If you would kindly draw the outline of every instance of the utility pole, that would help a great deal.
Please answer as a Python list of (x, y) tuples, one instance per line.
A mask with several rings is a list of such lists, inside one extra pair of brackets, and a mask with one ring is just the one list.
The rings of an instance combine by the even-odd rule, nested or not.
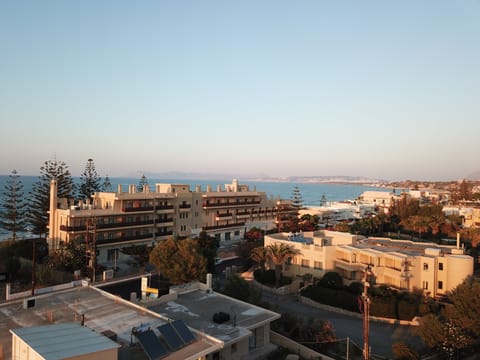
[(35, 290), (35, 275), (36, 257), (36, 239), (33, 239), (32, 244), (32, 277), (31, 281), (32, 285), (31, 292), (31, 296), (34, 296)]
[(90, 267), (92, 271), (92, 285), (95, 281), (95, 275), (96, 261), (96, 225), (94, 219), (88, 219), (86, 226), (86, 255), (89, 260), (88, 267)]
[(369, 360), (369, 321), (370, 303), (370, 299), (368, 296), (368, 290), (370, 283), (368, 282), (369, 278), (372, 274), (369, 264), (364, 271), (363, 278), (363, 290), (362, 294), (363, 312), (363, 336), (364, 340), (363, 353), (364, 360)]

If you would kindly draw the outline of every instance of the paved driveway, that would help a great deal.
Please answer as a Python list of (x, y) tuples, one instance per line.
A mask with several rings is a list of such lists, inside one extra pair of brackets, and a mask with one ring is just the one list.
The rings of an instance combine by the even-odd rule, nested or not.
[[(334, 327), (337, 339), (347, 338), (348, 337), (361, 347), (363, 346), (363, 323), (361, 318), (353, 317), (348, 315), (309, 306), (298, 301), (296, 295), (274, 295), (263, 291), (262, 298), (266, 301), (273, 305), (272, 310), (282, 313), (287, 312), (292, 313), (298, 316), (319, 318), (330, 321)], [(403, 342), (418, 348), (421, 346), (421, 341), (411, 333), (411, 326), (394, 325), (370, 321), (370, 334), (369, 343), (373, 354), (383, 357), (389, 358), (393, 358), (391, 346), (396, 342)]]

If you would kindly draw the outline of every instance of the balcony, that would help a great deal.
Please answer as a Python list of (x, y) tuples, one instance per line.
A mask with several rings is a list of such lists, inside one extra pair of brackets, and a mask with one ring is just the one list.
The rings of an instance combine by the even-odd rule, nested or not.
[(77, 232), (86, 231), (86, 227), (85, 225), (75, 226), (60, 225), (60, 231), (73, 232)]
[(156, 221), (156, 223), (162, 223), (173, 222), (173, 218), (158, 218)]
[(245, 223), (243, 222), (238, 223), (226, 224), (211, 226), (206, 226), (202, 227), (203, 232), (204, 231), (221, 229), (232, 228), (244, 227)]
[(189, 204), (180, 204), (179, 207), (180, 210), (187, 210), (191, 208), (191, 205)]
[(203, 203), (203, 208), (207, 208), (226, 207), (240, 207), (251, 206), (260, 205), (261, 201), (246, 201), (244, 202), (234, 202), (214, 203)]
[(123, 236), (110, 239), (103, 239), (101, 240), (97, 239), (96, 242), (97, 245), (113, 244), (115, 243), (131, 241), (132, 242), (136, 240), (143, 240), (151, 238), (153, 239), (153, 235), (154, 234), (150, 233), (148, 234), (144, 234), (129, 236)]
[(146, 206), (142, 207), (138, 207), (126, 208), (122, 208), (122, 211), (125, 212), (150, 212), (154, 210), (154, 207), (152, 206)]
[(215, 219), (217, 220), (215, 221), (223, 221), (232, 220), (233, 213), (226, 213), (224, 214), (217, 214)]
[(173, 231), (165, 231), (161, 232), (156, 232), (155, 234), (156, 238), (161, 237), (171, 236), (173, 235)]
[(357, 263), (352, 263), (347, 260), (346, 260), (339, 259), (335, 260), (335, 267), (345, 270), (350, 271), (362, 271), (366, 268), (365, 267), (363, 264)]
[[(147, 220), (145, 221), (126, 222), (112, 223), (99, 223), (95, 225), (96, 230), (110, 229), (117, 228), (128, 228), (142, 226), (153, 226), (154, 224), (153, 220)], [(61, 231), (72, 232), (79, 232), (86, 231), (86, 225), (74, 226), (61, 225), (60, 228)]]
[(153, 220), (145, 220), (145, 221), (125, 222), (114, 223), (110, 223), (96, 224), (96, 229), (106, 229), (119, 228), (130, 227), (143, 226), (148, 225), (153, 226), (154, 224)]
[(172, 210), (174, 209), (174, 205), (163, 205), (161, 206), (156, 206), (155, 209), (158, 210)]

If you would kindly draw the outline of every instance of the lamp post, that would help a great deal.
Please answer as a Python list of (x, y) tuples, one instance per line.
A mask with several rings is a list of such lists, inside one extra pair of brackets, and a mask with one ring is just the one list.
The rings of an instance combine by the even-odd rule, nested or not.
[(369, 264), (364, 271), (362, 283), (363, 282), (362, 302), (363, 304), (363, 336), (364, 340), (363, 353), (364, 360), (369, 360), (369, 321), (370, 303), (370, 299), (368, 296), (368, 288), (370, 287), (370, 283), (368, 281), (368, 277), (372, 275), (372, 272)]

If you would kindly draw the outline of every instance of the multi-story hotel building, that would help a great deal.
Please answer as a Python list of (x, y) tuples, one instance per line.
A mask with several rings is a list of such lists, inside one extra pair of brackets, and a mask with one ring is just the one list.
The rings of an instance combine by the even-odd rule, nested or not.
[(309, 274), (320, 279), (327, 271), (335, 271), (339, 273), (347, 284), (356, 281), (360, 282), (367, 267), (371, 269), (375, 283), (411, 291), (415, 288), (422, 289), (427, 295), (436, 296), (441, 296), (452, 290), (473, 273), (473, 257), (464, 254), (464, 250), (460, 246), (460, 241), (458, 237), (456, 246), (442, 246), (432, 243), (418, 243), (401, 240), (393, 240), (386, 238), (365, 238), (361, 236), (338, 232), (325, 230), (294, 235), (282, 233), (265, 236), (265, 246), (276, 243), (282, 243), (287, 244), (298, 250), (299, 254), (290, 258), (284, 266), (285, 273), (292, 276)]
[(64, 199), (57, 199), (57, 183), (52, 180), (49, 219), (49, 251), (54, 251), (62, 244), (74, 242), (95, 243), (98, 261), (111, 260), (119, 248), (136, 244), (145, 244), (151, 246), (171, 236), (179, 237), (196, 236), (203, 230), (221, 242), (232, 242), (241, 240), (248, 229), (255, 227), (267, 230), (275, 227), (277, 211), (276, 202), (268, 199), (265, 192), (260, 192), (245, 185), (240, 185), (236, 179), (231, 183), (222, 187), (218, 185), (215, 192), (210, 185), (204, 191), (198, 185), (193, 192), (187, 184), (156, 184), (153, 191), (147, 186), (140, 192), (131, 184), (125, 192), (120, 184), (116, 192), (96, 192), (88, 202), (71, 205)]

